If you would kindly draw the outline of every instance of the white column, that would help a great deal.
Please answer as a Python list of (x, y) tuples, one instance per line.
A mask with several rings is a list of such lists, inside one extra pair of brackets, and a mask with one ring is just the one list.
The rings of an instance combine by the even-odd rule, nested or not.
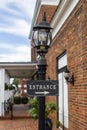
[(0, 69), (0, 116), (4, 116), (4, 91), (5, 77), (5, 69)]

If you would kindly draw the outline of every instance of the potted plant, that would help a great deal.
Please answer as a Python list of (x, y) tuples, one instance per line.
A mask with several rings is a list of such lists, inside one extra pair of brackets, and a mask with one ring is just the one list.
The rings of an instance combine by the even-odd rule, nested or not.
[(52, 130), (52, 125), (53, 127), (52, 120), (50, 118), (50, 114), (55, 112), (57, 109), (57, 105), (53, 102), (48, 102), (46, 103), (45, 112), (45, 129), (48, 130)]
[[(55, 112), (57, 109), (57, 105), (53, 102), (47, 102), (45, 105), (45, 129), (48, 130), (52, 130), (52, 120), (50, 118), (50, 114)], [(32, 98), (34, 99), (30, 99), (29, 104), (30, 102), (31, 107), (28, 112), (29, 112), (30, 115), (35, 119), (37, 119), (39, 115), (39, 100), (38, 102), (37, 98)]]

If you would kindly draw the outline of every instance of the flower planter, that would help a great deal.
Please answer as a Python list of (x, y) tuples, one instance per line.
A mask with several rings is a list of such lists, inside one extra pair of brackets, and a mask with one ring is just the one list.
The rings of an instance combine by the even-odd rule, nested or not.
[(45, 130), (52, 130), (52, 125), (53, 127), (52, 120), (50, 118), (46, 118), (48, 119), (45, 119)]

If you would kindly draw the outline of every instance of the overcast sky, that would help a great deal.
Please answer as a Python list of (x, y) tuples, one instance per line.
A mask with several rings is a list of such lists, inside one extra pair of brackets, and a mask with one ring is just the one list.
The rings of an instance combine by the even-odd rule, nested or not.
[(30, 28), (33, 14), (36, 0), (0, 0), (0, 62), (11, 62), (30, 61), (31, 57), (31, 51), (28, 37), (29, 35)]

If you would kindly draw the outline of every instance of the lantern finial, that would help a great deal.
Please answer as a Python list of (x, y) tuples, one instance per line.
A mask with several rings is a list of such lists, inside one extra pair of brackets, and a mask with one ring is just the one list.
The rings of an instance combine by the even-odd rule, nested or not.
[(42, 21), (46, 21), (46, 13), (45, 11), (43, 17)]

